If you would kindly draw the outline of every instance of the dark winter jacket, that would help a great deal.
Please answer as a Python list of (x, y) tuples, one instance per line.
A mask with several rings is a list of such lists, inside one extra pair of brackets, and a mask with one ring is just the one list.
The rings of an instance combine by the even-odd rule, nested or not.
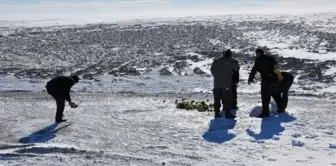
[(48, 82), (46, 86), (48, 93), (54, 96), (60, 97), (64, 97), (68, 102), (71, 102), (70, 94), (70, 90), (75, 83), (76, 85), (76, 81), (71, 77), (61, 76), (57, 76), (59, 77), (54, 78)]
[(214, 61), (211, 67), (211, 72), (214, 78), (214, 88), (231, 88), (233, 83), (233, 79), (232, 81), (233, 76), (233, 72), (238, 72), (239, 70), (239, 66), (236, 60), (227, 57), (223, 57)]
[(280, 91), (283, 92), (288, 91), (290, 88), (294, 80), (294, 78), (293, 74), (292, 74), (288, 72), (281, 72), (281, 73), (284, 78), (280, 83)]
[(277, 66), (277, 62), (276, 62), (275, 58), (272, 57), (267, 55), (262, 55), (258, 57), (257, 57), (248, 79), (249, 82), (253, 82), (256, 72), (259, 72), (261, 76), (262, 80), (262, 82), (269, 82), (267, 83), (277, 82), (278, 80), (277, 76), (274, 72), (274, 67)]

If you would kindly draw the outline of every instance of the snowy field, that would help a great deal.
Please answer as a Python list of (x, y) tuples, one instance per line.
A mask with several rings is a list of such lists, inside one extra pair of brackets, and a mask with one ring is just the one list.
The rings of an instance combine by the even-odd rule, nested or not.
[[(60, 165), (139, 165), (143, 166), (160, 165), (230, 165), (260, 166), (265, 165), (297, 165), (336, 166), (336, 116), (335, 112), (336, 86), (336, 12), (325, 13), (303, 14), (253, 14), (221, 15), (149, 19), (105, 20), (82, 16), (86, 21), (79, 19), (72, 20), (52, 19), (17, 20), (15, 15), (0, 15), (0, 166), (23, 165), (53, 166)], [(239, 107), (237, 120), (213, 119), (213, 113), (179, 110), (175, 108), (174, 99), (184, 97), (189, 99), (206, 100), (212, 101), (212, 78), (209, 69), (214, 59), (222, 56), (222, 51), (230, 48), (240, 65)], [(289, 114), (273, 115), (269, 118), (261, 119), (248, 117), (251, 112), (260, 111), (260, 77), (256, 76), (256, 84), (247, 85), (247, 79), (255, 58), (254, 52), (256, 48), (262, 48), (277, 59), (282, 71), (288, 71), (296, 75), (291, 91), (291, 97), (288, 109)], [(57, 75), (69, 75), (78, 74), (83, 79), (72, 90), (73, 101), (78, 102), (79, 108), (73, 110), (66, 106), (65, 115), (70, 121), (59, 125), (53, 124), (55, 113), (55, 103), (44, 91), (46, 82)], [(20, 11), (5, 7), (4, 12)], [(325, 3), (319, 1), (314, 7)], [(103, 10), (112, 10), (107, 6)]]
[(176, 110), (174, 102), (177, 97), (184, 97), (201, 100), (212, 99), (211, 95), (202, 94), (178, 95), (160, 95), (122, 94), (82, 93), (72, 94), (73, 100), (79, 102), (79, 108), (72, 110), (66, 106), (65, 115), (70, 121), (57, 126), (53, 123), (55, 111), (54, 101), (44, 93), (7, 93), (1, 92), (0, 97), (0, 165), (4, 166), (17, 165), (38, 165), (42, 166), (65, 165), (220, 165), (303, 165), (329, 166), (336, 165), (336, 146), (335, 101), (324, 98), (302, 97), (291, 98), (288, 110), (289, 114), (274, 115), (265, 119), (252, 118), (248, 116), (252, 110), (260, 109), (260, 100), (258, 96), (239, 95), (239, 109), (236, 121), (232, 121), (224, 119), (213, 119), (213, 114), (204, 112)]
[(255, 58), (254, 52), (256, 48), (263, 48), (266, 53), (275, 57), (283, 71), (289, 71), (295, 75), (294, 85), (291, 90), (297, 95), (335, 96), (336, 92), (336, 17), (335, 13), (318, 13), (314, 14), (282, 15), (227, 15), (158, 19), (154, 19), (112, 22), (104, 22), (99, 24), (77, 25), (47, 25), (48, 20), (41, 20), (39, 26), (34, 24), (34, 21), (26, 21), (24, 25), (18, 24), (14, 21), (0, 22), (0, 91), (26, 91), (41, 92), (48, 80), (57, 75), (78, 74), (82, 79), (81, 84), (73, 90), (80, 92), (123, 92), (146, 93), (183, 93), (210, 92), (212, 87), (212, 79), (209, 69), (214, 59), (221, 57), (224, 50), (231, 48), (241, 67), (240, 88), (237, 90), (241, 93), (259, 93), (259, 85), (247, 86), (247, 79)]

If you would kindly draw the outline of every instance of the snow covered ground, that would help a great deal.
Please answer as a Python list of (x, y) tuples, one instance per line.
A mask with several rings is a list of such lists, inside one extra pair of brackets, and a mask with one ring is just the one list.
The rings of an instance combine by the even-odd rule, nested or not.
[(0, 165), (47, 165), (51, 166), (56, 165), (316, 165), (321, 166), (336, 165), (336, 146), (335, 101), (331, 100), (311, 97), (291, 97), (288, 110), (289, 114), (275, 115), (269, 118), (263, 119), (252, 118), (248, 116), (252, 110), (260, 109), (259, 97), (246, 95), (239, 95), (239, 105), (241, 109), (237, 113), (238, 117), (235, 122), (223, 119), (213, 120), (213, 113), (203, 113), (195, 111), (176, 110), (174, 102), (177, 97), (184, 97), (201, 100), (212, 99), (212, 95), (202, 94), (176, 95), (170, 94), (153, 95), (139, 94), (128, 94), (84, 93), (72, 94), (73, 100), (79, 102), (79, 108), (72, 110), (66, 106), (65, 115), (70, 121), (57, 126), (53, 123), (55, 106), (53, 100), (44, 93), (2, 93), (0, 95)]
[[(336, 124), (335, 120), (336, 72), (336, 17), (334, 13), (325, 13), (290, 15), (227, 15), (158, 19), (116, 21), (108, 20), (86, 25), (81, 24), (71, 25), (65, 20), (28, 20), (24, 21), (0, 20), (0, 165), (180, 165), (336, 165)], [(240, 63), (239, 103), (241, 109), (237, 113), (238, 117), (235, 122), (223, 119), (213, 120), (213, 114), (194, 111), (176, 110), (174, 102), (176, 98), (183, 97), (212, 101), (212, 78), (209, 71), (212, 61), (222, 55), (222, 50), (232, 49), (234, 56)], [(255, 48), (263, 48), (269, 54), (276, 58), (283, 71), (289, 71), (296, 76), (291, 91), (292, 97), (288, 110), (289, 114), (275, 115), (263, 120), (249, 117), (249, 113), (260, 110), (259, 84), (246, 85), (247, 79), (255, 58), (254, 53)], [(43, 93), (46, 82), (54, 76), (77, 74), (83, 79), (72, 90), (78, 93), (73, 95), (74, 100), (79, 102), (80, 107), (74, 110), (67, 108), (65, 113), (70, 122), (59, 125), (54, 124), (55, 105), (50, 97)]]
[(239, 62), (241, 66), (241, 81), (239, 91), (243, 93), (259, 93), (258, 85), (251, 87), (246, 84), (248, 76), (255, 58), (254, 53), (255, 48), (262, 48), (276, 58), (283, 71), (291, 71), (296, 77), (292, 90), (297, 94), (329, 96), (334, 96), (336, 89), (336, 44), (335, 13), (317, 13), (315, 14), (283, 15), (227, 15), (156, 19), (110, 22), (106, 22), (99, 24), (77, 25), (66, 26), (62, 24), (58, 25), (38, 26), (32, 21), (26, 21), (27, 25), (21, 25), (15, 26), (15, 21), (0, 22), (0, 91), (28, 91), (41, 92), (44, 88), (46, 81), (57, 75), (79, 74), (82, 79), (81, 86), (73, 90), (83, 92), (108, 92), (163, 93), (180, 93), (209, 92), (212, 87), (212, 80), (209, 69), (213, 60), (221, 56), (223, 51), (229, 48), (234, 51), (234, 56)]

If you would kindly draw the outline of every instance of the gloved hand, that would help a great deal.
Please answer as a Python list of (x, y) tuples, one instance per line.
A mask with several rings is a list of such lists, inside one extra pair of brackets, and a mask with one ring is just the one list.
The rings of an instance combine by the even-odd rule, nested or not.
[(77, 108), (79, 106), (75, 104), (76, 103), (70, 102), (69, 104), (71, 108)]

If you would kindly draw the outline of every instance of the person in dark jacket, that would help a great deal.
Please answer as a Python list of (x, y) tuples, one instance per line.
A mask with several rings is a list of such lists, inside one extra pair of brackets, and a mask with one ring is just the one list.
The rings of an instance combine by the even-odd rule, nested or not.
[(288, 72), (281, 72), (282, 76), (283, 76), (283, 80), (280, 83), (280, 88), (279, 88), (281, 96), (282, 102), (282, 110), (279, 109), (278, 111), (279, 113), (284, 112), (287, 107), (288, 103), (288, 98), (289, 90), (293, 83), (294, 79), (294, 78), (293, 74), (292, 74)]
[(221, 100), (223, 105), (225, 113), (225, 117), (229, 119), (234, 119), (235, 117), (231, 112), (231, 108), (232, 92), (231, 88), (233, 83), (232, 79), (232, 75), (233, 71), (239, 71), (239, 66), (236, 61), (231, 58), (233, 53), (229, 50), (227, 50), (222, 58), (218, 59), (214, 61), (211, 67), (211, 72), (214, 78), (214, 87), (213, 91), (214, 95), (214, 104), (215, 118), (219, 118), (220, 116), (219, 114), (221, 106)]
[(47, 83), (46, 87), (48, 94), (49, 94), (55, 99), (57, 106), (56, 115), (55, 119), (56, 123), (64, 122), (67, 120), (63, 119), (63, 113), (65, 106), (65, 100), (68, 101), (71, 108), (76, 108), (77, 106), (76, 104), (71, 101), (70, 92), (71, 89), (73, 85), (74, 85), (79, 82), (79, 77), (75, 75), (73, 76), (68, 76), (70, 77), (63, 76), (59, 76), (55, 78), (54, 78)]
[(281, 96), (278, 92), (280, 77), (274, 71), (278, 69), (276, 60), (272, 57), (264, 54), (264, 50), (258, 49), (256, 51), (256, 56), (257, 56), (253, 67), (249, 76), (248, 83), (249, 85), (253, 81), (257, 71), (258, 72), (259, 72), (261, 76), (261, 87), (262, 109), (262, 113), (257, 117), (268, 117), (270, 113), (269, 106), (272, 95), (279, 109), (281, 110), (282, 108)]

